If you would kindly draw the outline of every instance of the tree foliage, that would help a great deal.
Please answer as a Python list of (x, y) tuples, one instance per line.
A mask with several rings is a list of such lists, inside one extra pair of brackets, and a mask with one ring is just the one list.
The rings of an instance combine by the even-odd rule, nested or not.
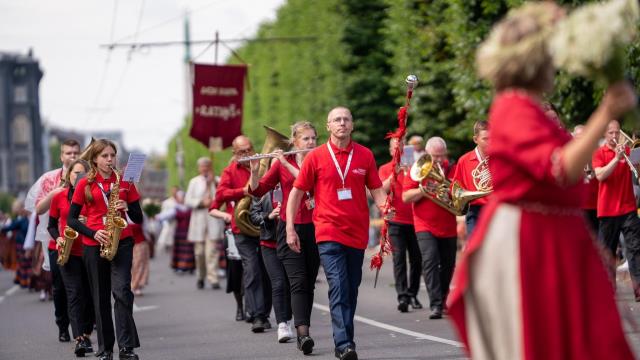
[[(279, 9), (275, 20), (261, 24), (254, 40), (244, 44), (236, 52), (241, 56), (230, 58), (231, 63), (246, 62), (249, 66), (249, 86), (245, 95), (243, 132), (254, 140), (259, 150), (265, 137), (261, 125), (269, 125), (288, 135), (291, 123), (304, 118), (317, 125), (321, 142), (326, 140), (325, 117), (331, 108), (340, 105), (351, 108), (356, 122), (355, 139), (373, 150), (380, 164), (388, 159), (384, 135), (397, 126), (396, 111), (403, 104), (406, 90), (404, 80), (408, 74), (417, 74), (421, 82), (415, 92), (409, 116), (409, 134), (419, 134), (425, 137), (437, 135), (447, 139), (452, 157), (457, 157), (474, 147), (471, 141), (473, 122), (486, 118), (493, 95), (488, 84), (478, 79), (475, 70), (475, 52), (493, 25), (511, 9), (522, 4), (523, 0), (289, 0)], [(590, 81), (572, 77), (560, 72), (556, 78), (555, 91), (547, 98), (557, 106), (567, 127), (586, 121), (595, 108), (603, 91)], [(629, 48), (629, 76), (636, 85), (640, 79), (640, 43)], [(272, 37), (313, 36), (314, 40), (264, 41)], [(185, 152), (206, 153), (206, 149), (192, 144), (185, 137)], [(216, 156), (216, 169), (224, 166), (229, 157), (228, 152)], [(566, 0), (558, 2), (570, 8), (590, 1)], [(195, 155), (185, 164), (195, 169)], [(186, 126), (176, 136), (183, 136), (188, 131)], [(175, 183), (176, 175), (171, 173), (171, 184)], [(174, 156), (169, 154), (168, 162), (174, 161)], [(170, 147), (175, 147), (175, 138)]]

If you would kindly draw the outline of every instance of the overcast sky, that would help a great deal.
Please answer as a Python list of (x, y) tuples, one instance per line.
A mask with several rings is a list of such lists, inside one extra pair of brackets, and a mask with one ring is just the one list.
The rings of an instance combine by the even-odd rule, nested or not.
[[(86, 0), (45, 1), (27, 0), (0, 0), (0, 51), (26, 53), (31, 47), (44, 72), (40, 88), (41, 114), (44, 121), (59, 127), (82, 130), (95, 129), (123, 129), (126, 148), (165, 154), (167, 141), (181, 125), (185, 114), (184, 97), (185, 90), (183, 61), (185, 49), (181, 46), (142, 49), (133, 52), (123, 49), (106, 50), (98, 45), (114, 41), (131, 42), (179, 41), (183, 39), (183, 14), (190, 9), (191, 40), (211, 40), (218, 29), (221, 39), (253, 36), (260, 22), (274, 19), (276, 10), (285, 0)], [(196, 59), (197, 62), (214, 63), (214, 52), (212, 47)], [(206, 45), (192, 47), (192, 56), (197, 56), (205, 50)], [(220, 46), (219, 62), (223, 62), (229, 52)]]

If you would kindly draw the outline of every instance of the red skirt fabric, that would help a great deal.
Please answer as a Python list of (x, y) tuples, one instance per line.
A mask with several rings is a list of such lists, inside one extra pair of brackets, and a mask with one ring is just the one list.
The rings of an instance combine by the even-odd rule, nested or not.
[(560, 209), (537, 204), (533, 206), (490, 203), (485, 209), (454, 276), (454, 288), (449, 299), (450, 315), (472, 357), (476, 359), (630, 359), (634, 358), (624, 335), (614, 296), (614, 291), (593, 236), (589, 231), (582, 213), (577, 209)]

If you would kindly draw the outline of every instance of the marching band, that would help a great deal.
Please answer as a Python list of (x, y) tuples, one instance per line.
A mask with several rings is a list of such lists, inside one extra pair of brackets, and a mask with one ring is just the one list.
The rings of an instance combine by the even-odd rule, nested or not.
[[(272, 327), (269, 317), (274, 308), (278, 343), (294, 340), (301, 355), (311, 355), (317, 345), (310, 332), (316, 280), (322, 264), (328, 289), (334, 353), (339, 360), (358, 360), (354, 322), (370, 226), (369, 203), (379, 208), (393, 249), (393, 273), (399, 313), (423, 308), (419, 298), (420, 276), (425, 280), (430, 319), (451, 318), (472, 358), (488, 359), (634, 358), (625, 338), (615, 298), (616, 267), (622, 257), (628, 262), (636, 301), (640, 302), (640, 221), (634, 185), (638, 183), (638, 169), (630, 156), (635, 140), (622, 131), (618, 119), (637, 105), (633, 89), (625, 81), (608, 85), (601, 103), (585, 125), (575, 129), (572, 137), (563, 127), (557, 109), (543, 99), (552, 88), (555, 70), (545, 45), (543, 28), (563, 15), (555, 5), (544, 2), (528, 5), (497, 24), (477, 55), (479, 74), (497, 90), (487, 120), (477, 120), (472, 129), (475, 146), (455, 161), (450, 160), (446, 140), (439, 136), (429, 137), (423, 149), (421, 136), (415, 135), (407, 142), (404, 135), (390, 136), (389, 150), (394, 160), (378, 167), (372, 151), (352, 139), (357, 116), (342, 105), (329, 110), (326, 122), (327, 143), (318, 144), (319, 132), (310, 121), (295, 122), (288, 137), (265, 125), (266, 135), (262, 152), (255, 153), (252, 140), (243, 134), (232, 140), (232, 158), (217, 180), (213, 174), (211, 158), (198, 159), (198, 175), (191, 180), (179, 213), (171, 215), (179, 220), (181, 249), (192, 256), (174, 256), (185, 263), (176, 269), (197, 272), (196, 288), (203, 289), (206, 279), (214, 290), (220, 289), (218, 251), (225, 255), (227, 291), (235, 293), (236, 320), (251, 323), (250, 332), (261, 334)], [(116, 163), (117, 146), (106, 138), (91, 142), (78, 160), (79, 144), (71, 142), (62, 145), (73, 148), (62, 169), (51, 174), (52, 184), (37, 201), (38, 214), (48, 213), (49, 256), (54, 274), (55, 313), (61, 342), (70, 341), (67, 326), (71, 325), (77, 358), (95, 351), (90, 338), (95, 324), (98, 359), (113, 360), (116, 341), (119, 359), (138, 359), (139, 336), (133, 314), (135, 294), (132, 290), (133, 229), (144, 221), (136, 184), (122, 179)], [(405, 147), (412, 149), (400, 164), (394, 154)]]

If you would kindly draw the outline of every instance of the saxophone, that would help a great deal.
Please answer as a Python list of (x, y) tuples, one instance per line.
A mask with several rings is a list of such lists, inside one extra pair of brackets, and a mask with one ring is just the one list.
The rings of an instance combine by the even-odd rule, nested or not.
[(118, 172), (114, 167), (112, 169), (116, 177), (116, 181), (111, 190), (109, 198), (105, 226), (105, 230), (110, 234), (110, 240), (108, 244), (101, 244), (100, 252), (100, 256), (110, 261), (114, 258), (117, 252), (121, 233), (122, 231), (127, 225), (126, 221), (120, 216), (119, 212), (116, 208), (116, 204), (119, 199), (120, 176)]
[(57, 264), (61, 266), (65, 265), (69, 259), (71, 250), (73, 243), (79, 236), (78, 232), (74, 230), (69, 226), (65, 226), (63, 233), (63, 240), (61, 245), (58, 250)]

